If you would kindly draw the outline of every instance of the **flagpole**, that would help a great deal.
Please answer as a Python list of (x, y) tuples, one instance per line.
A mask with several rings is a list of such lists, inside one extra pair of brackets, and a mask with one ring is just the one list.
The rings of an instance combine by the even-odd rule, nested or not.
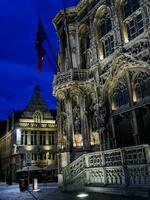
[[(55, 63), (58, 68), (58, 65), (57, 60), (55, 54), (52, 49), (52, 47), (48, 38), (44, 27), (41, 19), (39, 13), (37, 13), (38, 18), (43, 30), (46, 37), (45, 41), (46, 40), (47, 40), (48, 48), (49, 48), (53, 58), (54, 58)], [(47, 48), (44, 48), (44, 51), (47, 58), (51, 65), (54, 66), (53, 62), (52, 62), (50, 57), (45, 49)], [(56, 75), (57, 69), (56, 71), (55, 67), (51, 67), (53, 68), (53, 71)]]
[(58, 68), (58, 63), (55, 55), (52, 49), (52, 47), (49, 41), (49, 39), (47, 39), (48, 46), (51, 52), (54, 59), (55, 63), (57, 66)]
[(45, 51), (46, 58), (47, 58), (49, 62), (52, 67), (52, 69), (55, 75), (57, 72), (57, 71), (58, 70), (54, 69), (53, 64), (49, 56), (48, 55), (47, 51)]

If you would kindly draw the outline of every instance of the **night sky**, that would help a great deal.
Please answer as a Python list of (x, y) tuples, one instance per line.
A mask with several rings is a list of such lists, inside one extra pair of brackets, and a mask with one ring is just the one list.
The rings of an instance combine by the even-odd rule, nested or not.
[[(52, 94), (53, 70), (56, 66), (54, 59), (51, 53), (49, 52), (51, 59), (53, 59), (53, 65), (51, 65), (47, 59), (44, 60), (43, 69), (41, 73), (38, 72), (37, 67), (37, 53), (35, 49), (35, 44), (38, 21), (38, 14), (40, 17), (42, 22), (50, 43), (53, 48), (56, 58), (57, 56), (58, 46), (57, 39), (54, 26), (53, 27), (52, 20), (53, 16), (63, 7), (62, 1), (60, 0), (0, 0), (0, 67), (0, 120), (3, 120), (10, 116), (13, 110), (22, 110), (27, 104), (33, 94), (33, 90), (36, 84), (39, 84), (41, 89), (42, 94), (49, 108), (56, 108), (56, 101)], [(76, 4), (80, 0), (67, 0), (67, 6), (71, 6)], [(49, 50), (45, 41), (45, 46), (48, 52)]]

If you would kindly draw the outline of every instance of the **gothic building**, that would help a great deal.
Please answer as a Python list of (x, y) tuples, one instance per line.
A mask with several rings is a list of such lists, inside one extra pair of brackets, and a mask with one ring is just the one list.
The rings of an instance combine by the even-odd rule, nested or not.
[(55, 16), (54, 21), (59, 39), (61, 63), (54, 81), (54, 94), (58, 101), (58, 124), (59, 144), (63, 149), (73, 152), (83, 152), (95, 150), (103, 150), (120, 147), (150, 143), (150, 72), (150, 43), (149, 45), (150, 37), (150, 6), (148, 0), (80, 0), (76, 7), (67, 8), (66, 13), (62, 10)]
[(56, 146), (56, 142), (57, 138), (56, 136), (57, 128), (55, 119), (56, 115), (55, 110), (49, 110), (41, 95), (39, 86), (36, 86), (32, 97), (30, 101), (24, 110), (20, 112), (17, 111), (13, 112), (12, 116), (5, 122), (0, 122), (0, 181), (5, 181), (10, 183), (16, 181), (16, 174), (17, 170), (20, 175), (25, 172), (26, 166), (37, 167), (41, 168), (41, 170), (45, 171), (46, 177), (49, 181), (57, 177), (57, 168), (56, 153), (57, 151)]

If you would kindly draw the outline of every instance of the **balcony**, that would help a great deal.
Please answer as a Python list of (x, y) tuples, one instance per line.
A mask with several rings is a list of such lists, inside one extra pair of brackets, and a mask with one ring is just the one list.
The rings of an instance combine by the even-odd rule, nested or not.
[(85, 69), (71, 69), (67, 71), (60, 74), (60, 73), (55, 76), (54, 82), (54, 86), (58, 86), (64, 84), (65, 84), (72, 81), (84, 81), (88, 80), (89, 75), (87, 70)]

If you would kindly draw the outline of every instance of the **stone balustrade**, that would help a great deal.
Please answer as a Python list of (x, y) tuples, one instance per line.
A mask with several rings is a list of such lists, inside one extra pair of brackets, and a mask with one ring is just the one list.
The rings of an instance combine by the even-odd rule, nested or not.
[(58, 86), (59, 85), (67, 83), (71, 81), (84, 81), (88, 80), (88, 71), (83, 69), (71, 69), (67, 71), (60, 74), (58, 73), (55, 77), (54, 81), (54, 85)]
[[(128, 147), (109, 150), (90, 153), (84, 154), (77, 159), (69, 165), (63, 169), (64, 187), (71, 184), (75, 186), (80, 187), (88, 185), (96, 185), (94, 184), (102, 185), (103, 187), (115, 185), (127, 187), (132, 186), (150, 186), (150, 145), (140, 145), (138, 146), (134, 146)], [(81, 180), (81, 185), (80, 183)]]

